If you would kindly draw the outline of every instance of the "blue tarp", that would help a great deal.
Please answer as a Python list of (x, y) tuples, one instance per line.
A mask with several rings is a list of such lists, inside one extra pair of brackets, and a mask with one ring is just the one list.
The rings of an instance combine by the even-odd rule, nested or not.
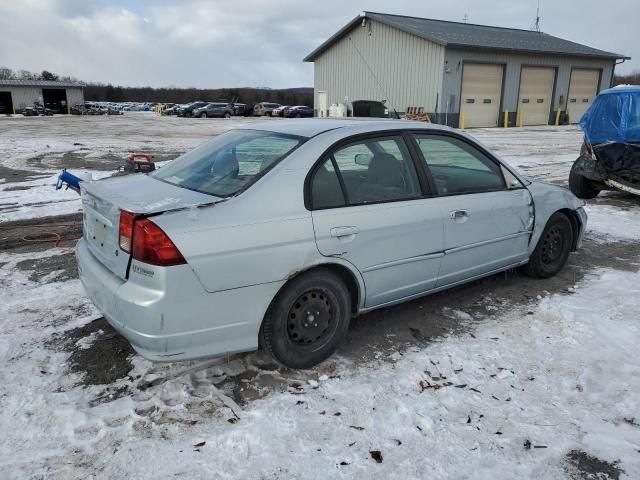
[(640, 143), (640, 87), (628, 86), (608, 89), (599, 94), (592, 105), (584, 114), (580, 122), (580, 126), (584, 132), (587, 142), (593, 145), (611, 143)]

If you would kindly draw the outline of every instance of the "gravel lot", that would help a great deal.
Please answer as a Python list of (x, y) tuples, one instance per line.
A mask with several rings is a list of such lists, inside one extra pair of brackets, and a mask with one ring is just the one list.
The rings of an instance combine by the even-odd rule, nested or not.
[[(194, 478), (312, 478), (317, 476), (355, 478), (420, 478), (428, 473), (434, 478), (640, 478), (640, 412), (638, 406), (640, 362), (622, 365), (613, 351), (637, 345), (640, 298), (634, 303), (634, 290), (616, 292), (617, 285), (638, 285), (640, 250), (640, 198), (608, 192), (589, 202), (590, 225), (582, 250), (571, 255), (567, 267), (556, 277), (543, 282), (508, 272), (432, 296), (357, 317), (338, 356), (310, 371), (298, 372), (280, 368), (260, 352), (234, 356), (203, 369), (192, 363), (154, 365), (136, 355), (126, 341), (112, 330), (86, 298), (79, 283), (72, 248), (81, 231), (80, 201), (74, 191), (54, 191), (52, 185), (60, 168), (92, 173), (97, 177), (110, 175), (129, 152), (150, 153), (159, 161), (169, 160), (231, 127), (256, 121), (248, 117), (225, 120), (160, 117), (150, 113), (131, 113), (115, 117), (0, 118), (0, 361), (0, 429), (7, 434), (0, 441), (0, 466), (4, 478), (158, 478), (154, 464), (167, 476)], [(575, 127), (468, 130), (526, 175), (564, 185), (581, 143), (581, 132)], [(620, 318), (620, 337), (608, 337), (588, 315), (599, 311), (604, 325)], [(581, 417), (595, 413), (613, 432)], [(461, 388), (440, 389), (447, 376)], [(596, 384), (609, 377), (612, 385)]]

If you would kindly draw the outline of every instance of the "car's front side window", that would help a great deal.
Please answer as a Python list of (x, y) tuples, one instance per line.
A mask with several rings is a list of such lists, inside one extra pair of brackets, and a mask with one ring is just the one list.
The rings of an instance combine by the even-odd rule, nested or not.
[(499, 165), (487, 157), (481, 152), (464, 141), (452, 137), (430, 134), (416, 134), (414, 136), (430, 173), (434, 180), (437, 192), (440, 195), (475, 193), (505, 189), (505, 182)]
[[(335, 206), (354, 205), (411, 199), (422, 196), (415, 167), (402, 136), (386, 136), (377, 138), (368, 138), (345, 145), (336, 149), (315, 173), (311, 186), (312, 208), (327, 208)], [(338, 187), (343, 187), (342, 203), (335, 205), (328, 205), (326, 201), (320, 202), (315, 199), (338, 198), (336, 191)], [(342, 185), (333, 180), (334, 176), (342, 181)], [(330, 188), (332, 192), (331, 196), (327, 193)], [(332, 179), (329, 183), (329, 171)]]

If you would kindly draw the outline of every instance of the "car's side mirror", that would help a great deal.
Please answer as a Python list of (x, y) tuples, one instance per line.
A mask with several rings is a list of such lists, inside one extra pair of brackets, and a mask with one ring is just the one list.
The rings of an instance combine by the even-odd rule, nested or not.
[(362, 154), (356, 154), (355, 157), (355, 164), (363, 166), (368, 167), (374, 155), (370, 154), (364, 154), (360, 153)]

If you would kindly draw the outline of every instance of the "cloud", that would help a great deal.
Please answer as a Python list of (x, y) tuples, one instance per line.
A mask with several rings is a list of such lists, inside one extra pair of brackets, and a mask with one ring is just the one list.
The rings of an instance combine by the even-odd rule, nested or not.
[[(388, 1), (380, 0), (343, 2), (338, 0), (315, 1), (311, 0), (205, 0), (130, 2), (123, 0), (22, 0), (0, 2), (0, 56), (3, 64), (15, 69), (48, 70), (86, 80), (128, 85), (222, 87), (259, 85), (277, 87), (313, 85), (313, 66), (301, 61), (303, 57), (363, 10), (379, 11), (460, 21), (466, 12), (470, 22), (529, 28), (535, 17), (535, 5), (502, 0), (443, 2)], [(542, 4), (542, 27), (546, 32), (603, 49), (640, 57), (640, 49), (635, 38), (635, 25), (640, 9), (637, 0), (618, 0), (606, 8), (594, 0)], [(634, 61), (619, 67), (618, 71), (629, 71), (640, 62)]]

